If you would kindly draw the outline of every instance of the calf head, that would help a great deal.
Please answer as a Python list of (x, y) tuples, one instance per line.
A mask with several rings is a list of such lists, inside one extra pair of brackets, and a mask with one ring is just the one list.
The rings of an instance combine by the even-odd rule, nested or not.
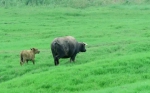
[(86, 52), (85, 46), (88, 44), (85, 43), (79, 43), (79, 51), (82, 52)]
[(34, 53), (35, 54), (39, 54), (41, 52), (39, 50), (35, 48), (31, 48), (31, 49)]

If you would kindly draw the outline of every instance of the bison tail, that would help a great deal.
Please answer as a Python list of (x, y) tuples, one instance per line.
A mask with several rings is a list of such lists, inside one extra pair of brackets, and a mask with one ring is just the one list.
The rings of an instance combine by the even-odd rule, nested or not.
[(54, 45), (54, 50), (57, 55), (58, 47), (58, 43), (55, 42)]

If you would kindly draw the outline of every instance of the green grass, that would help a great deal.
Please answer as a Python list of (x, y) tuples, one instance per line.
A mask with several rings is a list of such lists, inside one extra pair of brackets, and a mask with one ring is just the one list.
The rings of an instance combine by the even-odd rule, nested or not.
[[(31, 6), (25, 7), (0, 8), (0, 19), (1, 17), (0, 26), (0, 58), (1, 62), (0, 69), (0, 92), (3, 93), (42, 93), (71, 93), (69, 92), (78, 93), (142, 93), (146, 93), (150, 91), (150, 68), (150, 42), (149, 44), (150, 36), (150, 31), (149, 33), (150, 25), (150, 15), (150, 5), (108, 5), (110, 6), (92, 7), (85, 8), (57, 7), (53, 8), (48, 6), (44, 6), (32, 7)], [(50, 44), (52, 40), (56, 37), (70, 35), (75, 37), (78, 41), (88, 43), (87, 52), (78, 54), (75, 63), (70, 63), (68, 59), (61, 59), (59, 66), (54, 66), (54, 64), (50, 48)], [(19, 55), (22, 50), (31, 48), (33, 47), (37, 48), (41, 51), (40, 54), (36, 55), (35, 62), (35, 66), (30, 62), (21, 66), (19, 65), (20, 59)]]

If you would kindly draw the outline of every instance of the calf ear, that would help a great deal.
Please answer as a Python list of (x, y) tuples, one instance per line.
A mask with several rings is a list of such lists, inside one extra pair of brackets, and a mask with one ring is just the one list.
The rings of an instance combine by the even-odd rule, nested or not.
[(31, 48), (30, 48), (31, 50), (33, 49)]
[(37, 49), (33, 48), (31, 48), (35, 51)]
[(35, 48), (31, 48), (31, 50), (35, 50)]

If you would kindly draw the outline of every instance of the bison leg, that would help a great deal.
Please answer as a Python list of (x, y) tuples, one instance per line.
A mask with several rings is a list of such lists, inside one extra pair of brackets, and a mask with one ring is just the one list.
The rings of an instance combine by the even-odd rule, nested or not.
[(70, 62), (73, 61), (74, 63), (76, 55), (73, 55), (72, 57), (71, 55)]
[(55, 66), (59, 64), (59, 59), (57, 55), (54, 60), (55, 64)]
[(74, 63), (75, 60), (76, 59), (71, 57), (70, 60), (71, 63), (73, 61)]
[(57, 57), (54, 55), (53, 55), (55, 67), (57, 64)]
[(54, 58), (54, 62), (55, 66), (57, 65), (56, 58), (57, 57), (52, 57)]
[(59, 63), (58, 59), (56, 59), (54, 60), (55, 66), (59, 64)]
[(55, 67), (57, 64), (57, 59), (58, 58), (54, 57), (54, 61)]
[(70, 58), (70, 62), (74, 61), (72, 60), (74, 59)]
[(59, 63), (59, 58), (57, 61), (57, 66)]

